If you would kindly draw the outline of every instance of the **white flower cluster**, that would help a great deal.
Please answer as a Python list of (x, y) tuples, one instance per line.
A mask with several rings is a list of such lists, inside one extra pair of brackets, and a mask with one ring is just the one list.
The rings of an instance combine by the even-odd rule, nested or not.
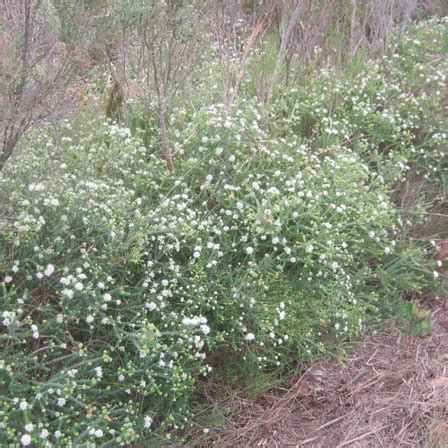
[[(169, 176), (159, 155), (159, 143), (151, 140), (147, 147), (125, 127), (95, 122), (62, 128), (61, 148), (56, 148), (45, 133), (30, 136), (33, 146), (0, 180), (15, 221), (2, 230), (1, 241), (7, 255), (1, 262), (3, 297), (0, 306), (1, 323), (5, 338), (0, 363), (4, 392), (0, 398), (0, 415), (23, 415), (0, 423), (0, 443), (27, 446), (116, 445), (129, 446), (147, 443), (153, 432), (181, 431), (191, 423), (188, 402), (199, 378), (211, 374), (213, 361), (223, 369), (235, 364), (222, 356), (263, 370), (324, 354), (331, 343), (361, 334), (367, 317), (377, 316), (397, 287), (413, 279), (420, 286), (421, 272), (428, 272), (432, 284), (442, 273), (440, 265), (416, 267), (417, 263), (429, 263), (419, 247), (403, 250), (402, 231), (410, 226), (389, 197), (389, 189), (415, 166), (431, 178), (442, 173), (441, 153), (448, 139), (439, 122), (430, 119), (433, 107), (440, 99), (445, 70), (430, 63), (413, 63), (417, 56), (413, 54), (372, 63), (348, 81), (327, 69), (306, 87), (295, 87), (267, 109), (254, 98), (241, 98), (229, 111), (219, 104), (176, 113), (171, 144), (176, 151), (176, 172)], [(414, 86), (400, 68), (408, 62), (421, 76)], [(430, 122), (424, 144), (416, 144), (419, 126)], [(431, 31), (441, 38), (443, 27), (435, 25)], [(424, 87), (417, 96), (414, 91), (419, 83)]]

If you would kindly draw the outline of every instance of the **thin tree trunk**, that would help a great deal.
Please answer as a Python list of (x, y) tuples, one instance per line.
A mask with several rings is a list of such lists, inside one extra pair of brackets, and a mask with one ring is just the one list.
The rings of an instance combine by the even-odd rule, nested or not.
[(355, 43), (356, 22), (357, 10), (357, 0), (351, 0), (352, 9), (351, 22), (350, 27), (351, 25), (350, 34), (350, 54), (354, 56), (356, 46)]
[(28, 79), (31, 25), (31, 4), (30, 0), (25, 0), (23, 4), (24, 14), (24, 28), (22, 52), (21, 58), (22, 66), (20, 80), (20, 82), (15, 93), (15, 97), (13, 106), (13, 110), (3, 131), (2, 146), (2, 152), (0, 156), (0, 171), (2, 171), (6, 162), (11, 156), (16, 146), (18, 139), (14, 137), (15, 129), (14, 116), (20, 108), (22, 101), (26, 84)]
[(273, 75), (271, 79), (271, 83), (269, 92), (268, 99), (271, 99), (275, 89), (275, 85), (277, 84), (280, 74), (281, 67), (283, 63), (285, 56), (288, 44), (295, 27), (299, 19), (301, 11), (303, 5), (301, 0), (299, 0), (291, 17), (288, 23), (285, 23), (284, 30), (282, 32), (280, 49), (279, 50)]
[(162, 156), (165, 161), (167, 169), (171, 174), (174, 170), (174, 165), (172, 159), (171, 152), (169, 146), (169, 141), (166, 123), (166, 115), (164, 103), (164, 99), (159, 96), (158, 97), (159, 121), (161, 135), (162, 149)]
[(17, 139), (13, 139), (9, 138), (4, 141), (4, 142), (2, 146), (2, 153), (0, 157), (0, 172), (2, 171), (7, 161), (11, 156), (13, 153), (17, 143)]

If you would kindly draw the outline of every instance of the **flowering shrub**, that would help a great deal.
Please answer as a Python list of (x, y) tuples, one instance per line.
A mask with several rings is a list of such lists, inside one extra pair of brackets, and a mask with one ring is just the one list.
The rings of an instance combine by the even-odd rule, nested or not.
[(426, 177), (441, 178), (446, 167), (446, 153), (443, 149), (448, 137), (446, 131), (446, 117), (443, 112), (447, 89), (446, 85), (447, 61), (443, 56), (448, 50), (446, 38), (446, 19), (441, 21), (433, 20), (418, 25), (409, 33), (391, 44), (391, 56), (379, 61), (371, 60), (363, 62), (361, 69), (352, 71), (349, 67), (341, 73), (340, 69), (325, 70), (311, 81), (311, 85), (295, 87), (285, 93), (283, 98), (278, 103), (272, 114), (276, 127), (281, 129), (283, 134), (295, 134), (303, 137), (314, 146), (324, 148), (337, 143), (347, 145), (353, 149), (390, 184), (404, 180), (410, 168), (414, 166)]
[[(298, 359), (312, 358), (326, 352), (331, 344), (357, 335), (373, 320), (389, 312), (403, 292), (427, 285), (433, 269), (424, 258), (425, 251), (400, 239), (402, 223), (390, 198), (387, 175), (402, 156), (408, 162), (408, 132), (383, 123), (377, 109), (394, 95), (384, 78), (373, 71), (358, 85), (342, 84), (325, 73), (318, 79), (308, 101), (298, 94), (278, 103), (270, 113), (277, 114), (275, 123), (265, 126), (266, 111), (250, 99), (242, 100), (227, 115), (218, 105), (177, 117), (182, 129), (173, 137), (176, 165), (175, 175), (169, 177), (159, 156), (157, 144), (148, 147), (128, 129), (101, 122), (66, 124), (59, 148), (51, 143), (50, 135), (35, 135), (30, 149), (16, 164), (6, 167), (0, 188), (11, 220), (2, 230), (0, 269), (2, 273), (0, 384), (0, 443), (44, 446), (125, 445), (169, 439), (190, 422), (189, 400), (197, 381), (231, 359), (264, 370), (287, 366)], [(330, 124), (322, 105), (328, 100), (330, 82), (346, 93)], [(407, 95), (391, 113), (403, 128), (409, 110)], [(370, 155), (369, 148), (379, 148), (377, 127), (395, 146)], [(286, 107), (289, 119), (279, 117)], [(361, 143), (351, 145), (354, 133)], [(429, 138), (438, 141), (436, 128)], [(403, 140), (407, 150), (399, 151)], [(352, 101), (357, 90), (358, 104)]]

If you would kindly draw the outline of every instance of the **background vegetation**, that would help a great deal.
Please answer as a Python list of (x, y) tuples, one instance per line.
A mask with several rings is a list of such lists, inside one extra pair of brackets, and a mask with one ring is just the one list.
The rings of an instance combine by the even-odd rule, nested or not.
[(303, 361), (340, 352), (345, 344), (391, 319), (409, 321), (407, 300), (419, 293), (443, 294), (442, 243), (446, 237), (447, 141), (447, 67), (448, 31), (445, 2), (391, 1), (228, 1), (222, 2), (142, 1), (22, 1), (1, 4), (0, 47), (1, 194), (2, 210), (1, 259), (0, 443), (40, 446), (106, 446), (159, 444), (185, 441), (202, 398), (197, 387), (209, 378), (256, 394), (289, 373)]

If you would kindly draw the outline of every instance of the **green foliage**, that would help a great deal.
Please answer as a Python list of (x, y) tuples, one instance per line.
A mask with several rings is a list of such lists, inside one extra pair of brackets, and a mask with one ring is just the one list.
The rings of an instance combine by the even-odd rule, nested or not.
[(408, 302), (405, 307), (406, 317), (409, 322), (409, 333), (414, 336), (418, 336), (423, 333), (424, 334), (428, 334), (432, 331), (434, 323), (431, 319), (431, 312), (423, 309), (416, 304), (412, 302)]
[[(428, 260), (426, 244), (417, 245), (402, 236), (412, 222), (403, 222), (390, 194), (411, 167), (421, 170), (430, 179), (438, 179), (445, 169), (441, 149), (446, 142), (443, 113), (437, 106), (445, 80), (443, 72), (428, 59), (422, 60), (414, 83), (402, 71), (416, 69), (416, 63), (406, 65), (406, 58), (420, 57), (409, 38), (399, 58), (367, 63), (345, 81), (337, 71), (324, 71), (307, 85), (291, 88), (272, 106), (259, 105), (248, 85), (229, 112), (212, 103), (199, 108), (175, 109), (171, 137), (177, 172), (169, 176), (161, 159), (156, 126), (136, 106), (131, 129), (93, 119), (65, 124), (58, 147), (51, 142), (50, 133), (35, 134), (24, 157), (6, 167), (0, 183), (2, 200), (12, 221), (4, 226), (0, 239), (2, 281), (0, 383), (0, 445), (16, 444), (29, 432), (33, 445), (44, 446), (47, 439), (56, 446), (112, 446), (180, 442), (191, 420), (191, 400), (200, 379), (214, 373), (257, 395), (268, 379), (286, 372), (298, 362), (329, 353), (334, 347), (358, 336), (398, 308), (404, 292), (435, 288), (435, 263)], [(415, 30), (427, 47), (432, 39), (441, 40), (445, 24), (429, 23), (432, 38), (423, 26)], [(429, 317), (416, 307), (411, 317), (420, 330), (427, 330)], [(424, 136), (416, 143), (411, 130), (418, 126)]]
[(115, 81), (109, 89), (106, 105), (105, 112), (106, 117), (112, 121), (119, 123), (123, 121), (123, 94), (119, 85), (116, 81)]

